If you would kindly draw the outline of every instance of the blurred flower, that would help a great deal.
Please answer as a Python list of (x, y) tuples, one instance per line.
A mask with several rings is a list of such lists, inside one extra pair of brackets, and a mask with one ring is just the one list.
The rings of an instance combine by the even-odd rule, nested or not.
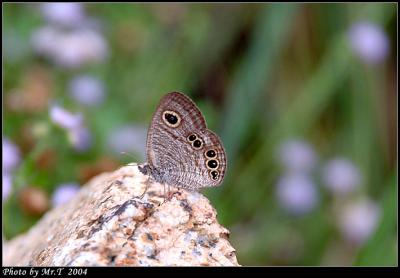
[(9, 196), (12, 190), (12, 179), (11, 175), (7, 173), (3, 173), (2, 180), (2, 200), (5, 201)]
[(346, 194), (354, 191), (360, 184), (361, 177), (358, 168), (350, 161), (344, 158), (337, 158), (328, 162), (324, 168), (322, 173), (323, 177), (324, 185), (334, 193), (342, 194)]
[(383, 29), (380, 26), (373, 23), (364, 21), (365, 22), (358, 22), (352, 25), (348, 33), (349, 42), (354, 52), (363, 60), (367, 63), (376, 64), (384, 61), (387, 56), (389, 52), (389, 40)]
[(316, 155), (310, 144), (303, 141), (297, 140), (290, 140), (285, 142), (280, 146), (279, 153), (279, 158), (281, 163), (288, 171), (295, 172), (307, 172), (311, 171), (315, 164), (316, 160)]
[(77, 68), (87, 63), (104, 61), (108, 54), (108, 46), (103, 36), (99, 33), (90, 29), (82, 29), (67, 31), (58, 30), (58, 29), (50, 26), (46, 26), (34, 32), (31, 39), (34, 50), (38, 53), (50, 59), (58, 65), (67, 68)]
[(20, 192), (19, 197), (20, 205), (24, 212), (30, 215), (40, 215), (44, 213), (49, 207), (49, 202), (47, 194), (41, 189), (34, 187), (26, 187)]
[(85, 18), (85, 14), (82, 3), (43, 3), (40, 7), (42, 13), (45, 19), (51, 23), (52, 23), (67, 27), (75, 26), (79, 26)]
[(56, 207), (66, 203), (70, 200), (77, 194), (80, 189), (79, 185), (75, 183), (65, 183), (58, 186), (57, 187), (52, 196), (52, 203), (53, 207)]
[(31, 113), (41, 112), (47, 108), (48, 102), (51, 97), (53, 89), (53, 81), (50, 72), (46, 69), (40, 66), (34, 65), (27, 70), (23, 75), (21, 87), (12, 89), (6, 98), (8, 107), (12, 110), (20, 112), (33, 112)]
[(68, 68), (76, 68), (84, 64), (91, 62), (98, 62), (102, 61), (106, 58), (108, 50), (107, 44), (103, 36), (93, 30), (85, 29), (81, 30), (77, 30), (67, 34), (64, 34), (60, 39), (59, 43), (58, 48), (53, 58), (55, 62), (59, 65), (64, 66)]
[(20, 152), (18, 147), (11, 141), (7, 138), (3, 138), (2, 146), (3, 154), (2, 162), (3, 166), (2, 175), (2, 201), (6, 200), (9, 196), (12, 190), (12, 171), (17, 167), (20, 162)]
[(83, 124), (83, 118), (81, 114), (74, 114), (57, 105), (51, 105), (49, 113), (50, 113), (50, 117), (53, 122), (63, 128), (68, 129), (72, 129), (77, 128)]
[(143, 158), (145, 158), (146, 154), (145, 150), (146, 148), (147, 128), (140, 126), (135, 126), (124, 126), (120, 127), (113, 131), (108, 139), (108, 144), (113, 151), (118, 154), (121, 154), (121, 152), (126, 152), (133, 151), (138, 154)]
[(83, 118), (81, 114), (74, 114), (57, 105), (50, 106), (50, 117), (53, 122), (58, 125), (65, 129), (68, 133), (68, 138), (70, 142), (77, 151), (85, 151), (91, 147), (92, 141), (92, 137), (89, 130), (84, 126)]
[(345, 207), (339, 217), (339, 227), (342, 234), (346, 239), (356, 244), (362, 244), (375, 230), (377, 226), (378, 222), (380, 218), (380, 209), (377, 204), (369, 200), (362, 200), (351, 204)]
[(309, 212), (316, 206), (318, 200), (317, 192), (314, 184), (310, 178), (306, 174), (293, 173), (289, 173), (288, 175), (281, 177), (277, 184), (277, 198), (280, 203), (281, 207), (287, 211), (292, 214), (298, 215), (303, 214)]
[(69, 90), (72, 97), (78, 102), (85, 105), (91, 106), (95, 106), (99, 105), (103, 102), (105, 93), (104, 90), (104, 85), (101, 80), (91, 76), (85, 75), (83, 76), (79, 76), (72, 79), (69, 86)]
[(56, 28), (52, 26), (45, 26), (35, 30), (32, 34), (31, 39), (31, 43), (35, 52), (39, 53), (38, 54), (50, 57), (54, 56), (57, 50), (59, 44), (60, 38), (62, 35), (60, 31)]
[(91, 147), (92, 143), (92, 137), (90, 131), (86, 128), (82, 126), (76, 128), (70, 129), (68, 133), (68, 137), (71, 143), (76, 150), (82, 152), (80, 151), (85, 151), (87, 150)]
[(9, 173), (13, 171), (15, 167), (19, 164), (20, 160), (20, 152), (17, 146), (11, 141), (7, 138), (3, 138), (2, 147), (3, 151), (3, 155), (2, 159), (3, 163), (3, 173), (5, 172)]

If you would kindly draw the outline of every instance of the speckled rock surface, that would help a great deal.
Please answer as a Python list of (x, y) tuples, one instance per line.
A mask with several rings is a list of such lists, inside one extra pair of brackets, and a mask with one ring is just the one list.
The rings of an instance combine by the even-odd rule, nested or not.
[[(215, 210), (204, 196), (199, 193), (171, 187), (172, 198), (164, 203), (164, 185), (148, 182), (148, 177), (140, 173), (136, 165), (123, 167), (112, 173), (105, 173), (98, 176), (85, 185), (75, 198), (68, 203), (49, 212), (32, 228), (28, 232), (13, 239), (3, 245), (3, 265), (36, 266), (154, 266), (162, 265), (185, 266), (238, 266), (235, 250), (228, 241), (229, 231), (217, 222)], [(148, 184), (148, 188), (144, 196), (140, 198)]]

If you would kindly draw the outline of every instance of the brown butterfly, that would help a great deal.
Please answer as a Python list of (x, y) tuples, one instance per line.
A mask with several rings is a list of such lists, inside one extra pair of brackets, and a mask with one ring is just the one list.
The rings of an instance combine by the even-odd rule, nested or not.
[(180, 188), (194, 190), (206, 187), (218, 186), (222, 183), (227, 167), (227, 160), (225, 151), (221, 141), (217, 135), (207, 128), (205, 120), (201, 112), (191, 99), (183, 94), (178, 92), (172, 92), (165, 95), (160, 102), (153, 117), (147, 136), (147, 163), (143, 166), (139, 168), (142, 173), (150, 175), (157, 182), (174, 186)]

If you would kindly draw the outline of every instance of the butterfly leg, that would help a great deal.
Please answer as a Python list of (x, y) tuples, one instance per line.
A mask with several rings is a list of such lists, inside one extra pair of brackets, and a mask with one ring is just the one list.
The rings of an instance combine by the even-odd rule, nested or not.
[(149, 187), (150, 181), (150, 177), (144, 182), (145, 186), (145, 189), (143, 193), (141, 194), (139, 198), (142, 199), (147, 191)]
[(166, 194), (166, 190), (165, 183), (163, 183), (163, 192), (164, 190), (163, 197), (163, 201), (160, 205), (164, 204), (166, 201), (166, 196), (165, 198)]
[(163, 183), (164, 191), (164, 199), (162, 204), (163, 204), (167, 201), (171, 200), (172, 197), (170, 189), (170, 185), (168, 183), (167, 186), (167, 190), (166, 192), (166, 187), (165, 183)]

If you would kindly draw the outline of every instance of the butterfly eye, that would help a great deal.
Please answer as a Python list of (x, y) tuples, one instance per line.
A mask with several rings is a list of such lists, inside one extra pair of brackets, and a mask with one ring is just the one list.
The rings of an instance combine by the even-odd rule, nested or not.
[(217, 160), (212, 159), (212, 160), (207, 161), (207, 168), (211, 169), (215, 169), (217, 168), (219, 164)]
[(192, 134), (187, 137), (188, 141), (193, 142), (196, 138), (197, 140), (197, 136), (194, 134)]
[(208, 158), (212, 158), (216, 157), (216, 153), (215, 151), (211, 149), (212, 150), (207, 150), (209, 151), (205, 152), (205, 156)]
[(214, 170), (210, 172), (211, 178), (214, 180), (218, 180), (219, 176), (219, 172), (215, 170)]
[(200, 149), (202, 146), (202, 141), (198, 139), (196, 139), (192, 144), (192, 146), (196, 149)]
[(163, 120), (167, 125), (171, 127), (175, 127), (179, 126), (181, 119), (181, 118), (176, 112), (167, 110), (163, 112)]

